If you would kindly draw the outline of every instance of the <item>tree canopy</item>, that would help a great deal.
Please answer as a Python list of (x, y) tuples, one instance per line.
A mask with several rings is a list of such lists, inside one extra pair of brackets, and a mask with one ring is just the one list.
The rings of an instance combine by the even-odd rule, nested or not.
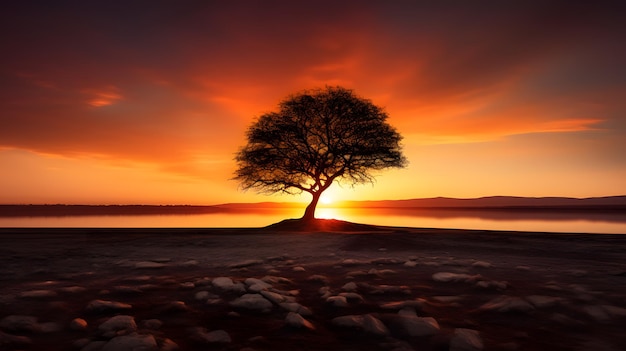
[(402, 137), (393, 127), (386, 123), (387, 115), (382, 109), (368, 100), (356, 96), (353, 91), (342, 87), (327, 87), (323, 89), (308, 90), (288, 97), (280, 103), (278, 111), (261, 115), (247, 130), (247, 143), (236, 155), (237, 168), (234, 179), (239, 181), (243, 189), (255, 189), (260, 192), (270, 194), (280, 192), (291, 194), (306, 192), (312, 194), (312, 199), (302, 219), (313, 219), (319, 196), (336, 181), (352, 185), (375, 181), (373, 172), (392, 167), (405, 167), (406, 160), (402, 153), (400, 142)]

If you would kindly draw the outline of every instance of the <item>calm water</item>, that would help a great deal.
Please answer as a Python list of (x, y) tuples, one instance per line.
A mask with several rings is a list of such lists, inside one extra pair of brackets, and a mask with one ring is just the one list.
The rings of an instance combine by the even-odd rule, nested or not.
[[(461, 211), (404, 209), (351, 209), (319, 208), (316, 216), (320, 218), (333, 218), (359, 223), (406, 227), (473, 229), (529, 231), (626, 234), (626, 213), (603, 214), (519, 212), (497, 211), (479, 211), (465, 210)], [(296, 218), (302, 215), (302, 209), (283, 209), (279, 210), (240, 210), (235, 212), (204, 214), (176, 215), (86, 216), (42, 217), (0, 217), (0, 227), (186, 227), (260, 227), (275, 223), (287, 218)]]

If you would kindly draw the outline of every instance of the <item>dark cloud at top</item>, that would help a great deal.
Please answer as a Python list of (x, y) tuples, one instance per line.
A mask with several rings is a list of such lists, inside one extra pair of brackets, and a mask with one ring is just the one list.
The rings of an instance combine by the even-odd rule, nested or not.
[[(506, 114), (521, 103), (543, 109), (545, 115), (529, 117), (529, 122), (585, 117), (605, 120), (605, 125), (624, 126), (609, 119), (621, 118), (624, 106), (618, 103), (626, 80), (623, 65), (626, 55), (623, 7), (619, 2), (540, 1), (453, 1), (449, 2), (381, 1), (315, 1), (17, 1), (2, 5), (0, 28), (3, 52), (0, 58), (0, 146), (55, 152), (87, 152), (156, 159), (185, 150), (238, 145), (241, 129), (261, 109), (270, 109), (283, 95), (318, 84), (344, 84), (366, 95), (386, 96), (385, 105), (393, 111), (466, 104), (496, 95), (500, 99), (467, 115), (448, 116), (456, 121), (471, 118), (498, 119), (506, 129)], [(573, 104), (604, 105), (603, 115), (581, 116), (603, 110), (594, 108), (568, 116), (560, 104), (570, 96)], [(413, 120), (427, 117), (417, 114), (400, 122), (407, 128), (426, 128), (430, 125)], [(206, 128), (206, 137), (196, 130)]]

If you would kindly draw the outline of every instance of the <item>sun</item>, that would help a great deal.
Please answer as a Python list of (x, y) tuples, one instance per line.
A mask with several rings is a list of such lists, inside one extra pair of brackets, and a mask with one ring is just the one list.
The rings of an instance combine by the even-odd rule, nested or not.
[(320, 198), (319, 200), (320, 204), (325, 205), (329, 205), (333, 203), (334, 202), (332, 197), (330, 194), (324, 193), (323, 193)]

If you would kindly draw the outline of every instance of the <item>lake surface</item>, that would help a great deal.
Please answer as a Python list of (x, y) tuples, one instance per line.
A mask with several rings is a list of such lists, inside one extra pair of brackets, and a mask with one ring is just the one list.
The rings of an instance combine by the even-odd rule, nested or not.
[[(316, 214), (318, 218), (332, 218), (360, 223), (390, 226), (407, 227), (469, 229), (527, 231), (550, 232), (591, 233), (626, 234), (626, 213), (580, 213), (525, 211), (518, 212), (499, 210), (486, 211), (476, 210), (439, 210), (372, 208), (368, 209), (327, 208), (319, 208)], [(247, 209), (242, 210), (204, 214), (141, 215), (89, 216), (28, 217), (0, 217), (0, 227), (68, 227), (129, 228), (145, 227), (150, 228), (186, 227), (190, 228), (211, 227), (263, 227), (287, 218), (297, 218), (302, 215), (303, 209)]]

